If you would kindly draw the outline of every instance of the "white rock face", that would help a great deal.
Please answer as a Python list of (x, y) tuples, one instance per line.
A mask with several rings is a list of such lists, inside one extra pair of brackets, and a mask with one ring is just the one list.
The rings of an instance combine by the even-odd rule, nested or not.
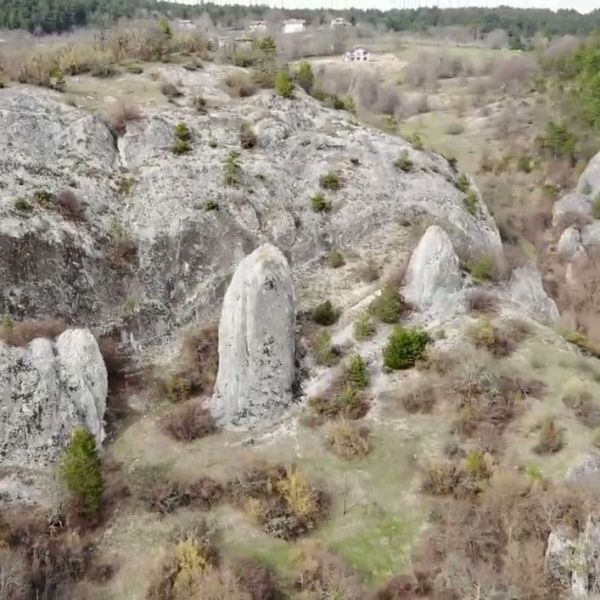
[(532, 265), (526, 265), (515, 269), (512, 273), (509, 283), (508, 293), (510, 300), (516, 304), (528, 314), (532, 318), (540, 322), (550, 324), (556, 322), (559, 317), (559, 312), (555, 303), (546, 293), (543, 287), (541, 276), (538, 270)]
[(573, 215), (582, 218), (591, 216), (592, 210), (592, 204), (590, 198), (580, 193), (572, 192), (565, 195), (553, 205), (553, 225), (558, 226), (567, 215)]
[(563, 259), (572, 260), (586, 253), (582, 244), (582, 238), (581, 233), (578, 228), (574, 226), (571, 226), (563, 231), (558, 242), (557, 248), (558, 252)]
[(579, 192), (589, 194), (593, 199), (600, 191), (600, 151), (591, 159), (586, 168), (580, 177), (577, 188)]
[(580, 600), (597, 598), (600, 591), (600, 524), (600, 516), (593, 514), (587, 518), (585, 530), (575, 539), (570, 539), (565, 531), (559, 530), (550, 533), (547, 546), (545, 561), (546, 572), (571, 590), (571, 599)]
[(103, 419), (106, 406), (107, 384), (107, 372), (95, 338), (87, 329), (70, 329), (61, 334), (55, 342), (39, 337), (23, 348), (9, 346), (0, 342), (0, 464), (13, 466), (40, 467), (55, 460), (69, 440), (71, 432), (78, 426), (85, 426), (93, 433), (99, 447), (105, 437)]
[(403, 293), (407, 301), (422, 310), (432, 308), (435, 312), (446, 313), (451, 312), (453, 301), (451, 295), (459, 291), (461, 287), (461, 276), (458, 256), (455, 252), (450, 237), (441, 227), (435, 225), (428, 228), (413, 253), (408, 266), (405, 278), (406, 283)]
[(225, 296), (219, 327), (219, 368), (214, 395), (211, 401), (211, 410), (216, 419), (223, 424), (244, 427), (249, 427), (274, 421), (292, 403), (292, 389), (295, 377), (294, 358), (295, 314), (293, 285), (289, 265), (283, 253), (272, 244), (264, 244), (244, 258), (237, 267)]

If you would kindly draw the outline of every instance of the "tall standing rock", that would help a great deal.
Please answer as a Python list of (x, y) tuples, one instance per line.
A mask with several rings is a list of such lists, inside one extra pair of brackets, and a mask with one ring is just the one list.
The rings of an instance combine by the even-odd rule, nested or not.
[(219, 369), (211, 407), (213, 415), (222, 424), (249, 427), (274, 420), (291, 404), (294, 379), (294, 351), (295, 317), (293, 284), (288, 262), (280, 250), (271, 244), (264, 244), (244, 258), (237, 267), (225, 296), (219, 327)]

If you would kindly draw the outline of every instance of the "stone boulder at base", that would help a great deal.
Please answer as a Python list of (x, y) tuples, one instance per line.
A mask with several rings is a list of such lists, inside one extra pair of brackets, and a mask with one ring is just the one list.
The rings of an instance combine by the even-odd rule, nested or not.
[(426, 231), (413, 253), (408, 266), (405, 278), (406, 283), (403, 293), (406, 300), (416, 307), (422, 310), (431, 308), (436, 312), (444, 313), (451, 312), (453, 302), (451, 295), (459, 291), (461, 287), (461, 277), (459, 259), (454, 250), (452, 242), (447, 233), (439, 226), (432, 225)]
[(578, 191), (584, 194), (588, 194), (591, 198), (595, 198), (598, 193), (600, 193), (600, 151), (590, 160), (586, 168), (580, 177), (577, 188)]
[(211, 401), (211, 411), (221, 424), (248, 427), (274, 421), (291, 404), (295, 376), (294, 361), (295, 314), (293, 285), (290, 268), (284, 254), (272, 244), (264, 244), (244, 258), (237, 267), (225, 296), (219, 327), (219, 367), (214, 396)]
[(524, 265), (513, 270), (509, 284), (509, 294), (510, 300), (514, 303), (533, 319), (546, 324), (553, 324), (559, 319), (559, 312), (555, 302), (547, 295), (544, 289), (541, 276), (536, 267), (532, 265)]
[(44, 338), (35, 339), (24, 347), (13, 347), (0, 342), (0, 464), (10, 466), (39, 467), (56, 460), (69, 440), (73, 429), (82, 426), (90, 429), (100, 447), (105, 436), (103, 422), (106, 405), (107, 385), (107, 372), (96, 340), (87, 329), (71, 329), (62, 333), (54, 342)]

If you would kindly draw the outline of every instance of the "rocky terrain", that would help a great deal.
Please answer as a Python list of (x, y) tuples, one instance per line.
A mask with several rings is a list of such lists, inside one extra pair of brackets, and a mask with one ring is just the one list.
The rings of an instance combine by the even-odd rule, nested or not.
[[(201, 475), (222, 482), (232, 501), (209, 512), (225, 556), (258, 559), (281, 576), (290, 572), (295, 538), (306, 534), (350, 563), (364, 587), (339, 598), (365, 598), (394, 575), (412, 573), (412, 551), (429, 525), (426, 466), (444, 457), (462, 478), (462, 502), (495, 487), (494, 469), (525, 473), (534, 489), (549, 489), (543, 481), (562, 481), (578, 464), (594, 465), (594, 430), (576, 410), (600, 390), (600, 364), (587, 348), (575, 345), (556, 330), (560, 315), (533, 260), (515, 267), (506, 262), (498, 229), (474, 183), (445, 158), (358, 123), (348, 112), (330, 110), (298, 89), (290, 100), (263, 89), (250, 98), (229, 98), (224, 81), (234, 69), (209, 63), (194, 73), (172, 65), (155, 65), (159, 77), (177, 82), (184, 95), (168, 103), (156, 91), (120, 132), (75, 99), (19, 84), (0, 90), (0, 276), (0, 308), (8, 331), (29, 320), (59, 319), (70, 327), (56, 337), (0, 342), (0, 466), (0, 499), (10, 500), (17, 481), (39, 491), (38, 474), (57, 462), (74, 429), (82, 425), (92, 433), (106, 460), (116, 462), (132, 491), (138, 471), (154, 469), (182, 481)], [(134, 490), (120, 508), (103, 515), (111, 524), (94, 539), (101, 558), (128, 557), (109, 581), (80, 581), (73, 589), (79, 598), (143, 598), (156, 571), (150, 551), (194, 516), (192, 500), (179, 511), (140, 509)], [(233, 470), (254, 460), (297, 465), (311, 478), (322, 482), (329, 497), (328, 520), (321, 523), (313, 506), (293, 515), (258, 516), (261, 498), (238, 499), (230, 479)], [(560, 582), (560, 597), (590, 597), (597, 592), (597, 517), (589, 508), (578, 530), (562, 530), (547, 510), (539, 571)], [(600, 190), (597, 156), (583, 173), (577, 190), (555, 202), (554, 220), (561, 230), (557, 250), (567, 263), (592, 250), (597, 236), (591, 201)], [(105, 442), (104, 424), (110, 376), (96, 340), (109, 334), (129, 361), (129, 370), (148, 379), (123, 390), (128, 414)], [(187, 330), (218, 323), (218, 368), (213, 381), (182, 380), (185, 356), (178, 347)], [(548, 451), (535, 442), (549, 415), (561, 425), (562, 444)], [(329, 426), (350, 423), (359, 452), (351, 463)], [(413, 334), (410, 360), (393, 354), (393, 338)], [(185, 437), (181, 430), (200, 415), (206, 435)], [(208, 371), (209, 352), (195, 345), (195, 370)], [(433, 587), (421, 597), (443, 598), (444, 578), (436, 571)], [(189, 409), (175, 427), (169, 419), (173, 399)], [(290, 469), (268, 488), (282, 494), (296, 472)], [(120, 77), (150, 90), (154, 79), (145, 73)], [(150, 383), (149, 366), (165, 375), (161, 394)], [(95, 91), (88, 96), (105, 107), (116, 101)], [(574, 477), (578, 485), (595, 468), (586, 466)], [(536, 598), (503, 590), (495, 597)], [(206, 100), (199, 112), (194, 97), (199, 93)], [(253, 144), (240, 140), (250, 126)], [(189, 144), (186, 151), (176, 153), (177, 141)]]

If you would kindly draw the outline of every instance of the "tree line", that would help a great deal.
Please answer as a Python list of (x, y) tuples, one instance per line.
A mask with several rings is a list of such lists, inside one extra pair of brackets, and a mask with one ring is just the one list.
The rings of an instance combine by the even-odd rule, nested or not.
[[(600, 27), (600, 9), (584, 15), (572, 10), (521, 9), (508, 7), (443, 9), (433, 8), (397, 9), (387, 11), (350, 9), (337, 11), (315, 9), (276, 10), (281, 18), (303, 18), (314, 24), (325, 24), (334, 16), (343, 16), (353, 23), (367, 23), (397, 31), (423, 32), (433, 28), (458, 26), (468, 28), (477, 39), (494, 30), (501, 29), (507, 31), (513, 47), (518, 47), (520, 41), (539, 33), (546, 35), (586, 35)], [(58, 33), (89, 25), (107, 25), (123, 18), (154, 16), (165, 16), (173, 18), (194, 18), (203, 13), (209, 14), (213, 22), (225, 27), (235, 27), (250, 19), (263, 19), (273, 10), (266, 6), (221, 5), (208, 3), (188, 5), (151, 0), (0, 0), (0, 28), (21, 29), (39, 33)]]

